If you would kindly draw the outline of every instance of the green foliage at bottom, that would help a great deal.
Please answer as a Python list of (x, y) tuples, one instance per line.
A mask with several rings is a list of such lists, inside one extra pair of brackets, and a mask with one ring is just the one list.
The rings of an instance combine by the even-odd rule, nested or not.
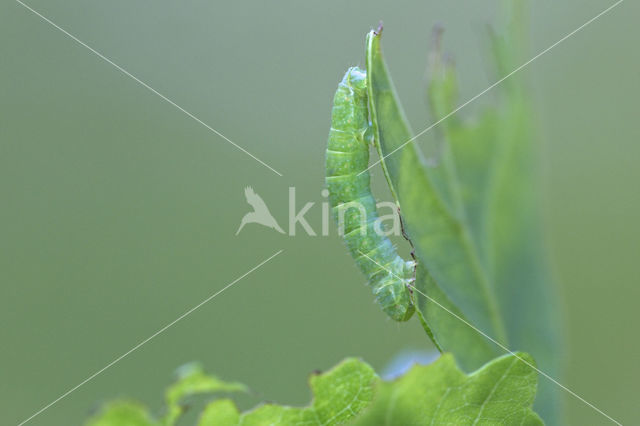
[[(532, 366), (534, 361), (526, 354), (519, 353), (495, 359), (467, 376), (457, 366), (451, 354), (446, 354), (429, 366), (415, 366), (402, 377), (393, 381), (382, 381), (368, 364), (353, 358), (347, 359), (326, 373), (312, 375), (309, 382), (314, 398), (306, 408), (274, 404), (263, 404), (242, 414), (232, 400), (227, 398), (216, 399), (206, 405), (198, 421), (198, 426), (323, 425), (351, 424), (360, 426), (453, 424), (458, 425), (541, 425), (542, 421), (531, 408), (536, 393), (537, 375)], [(167, 409), (164, 417), (157, 421), (147, 408), (135, 401), (117, 401), (105, 405), (101, 412), (87, 422), (87, 426), (140, 426), (175, 425), (186, 409), (184, 399), (196, 393), (218, 394), (245, 390), (244, 386), (234, 383), (224, 382), (197, 369), (191, 369), (167, 390)]]

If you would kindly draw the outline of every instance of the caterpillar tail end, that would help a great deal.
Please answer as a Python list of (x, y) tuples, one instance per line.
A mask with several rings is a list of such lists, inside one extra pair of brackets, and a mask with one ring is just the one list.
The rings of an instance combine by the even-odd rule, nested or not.
[(381, 307), (384, 312), (395, 321), (402, 322), (408, 321), (415, 312), (415, 307), (412, 302), (409, 290), (409, 280), (404, 280), (400, 281), (389, 276), (386, 280), (382, 280), (378, 285), (374, 287), (373, 291), (376, 297), (376, 301)]
[(409, 320), (413, 315), (415, 311), (415, 307), (411, 302), (407, 305), (399, 305), (387, 306), (383, 307), (383, 311), (394, 320), (400, 322), (405, 322)]

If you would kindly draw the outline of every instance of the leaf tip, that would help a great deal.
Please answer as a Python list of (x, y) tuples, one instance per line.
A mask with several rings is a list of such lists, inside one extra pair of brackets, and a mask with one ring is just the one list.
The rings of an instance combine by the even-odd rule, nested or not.
[(376, 36), (380, 36), (382, 35), (383, 27), (383, 22), (381, 19), (378, 24), (378, 25), (377, 29), (373, 31)]

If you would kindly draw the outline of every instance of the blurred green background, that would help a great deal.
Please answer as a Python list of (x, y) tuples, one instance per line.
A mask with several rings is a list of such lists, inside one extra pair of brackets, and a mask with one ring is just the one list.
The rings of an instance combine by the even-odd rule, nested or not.
[[(249, 210), (242, 191), (249, 184), (263, 197), (282, 226), (286, 228), (288, 187), (296, 186), (299, 203), (315, 201), (307, 218), (320, 231), (324, 157), (331, 101), (336, 85), (348, 65), (364, 65), (364, 34), (381, 19), (385, 24), (384, 48), (397, 88), (416, 132), (432, 123), (424, 103), (424, 73), (431, 29), (438, 21), (446, 27), (445, 48), (456, 56), (464, 101), (494, 82), (486, 51), (485, 24), (498, 21), (500, 1), (341, 2), (65, 1), (31, 0), (28, 4), (284, 174), (280, 178), (12, 0), (0, 3), (0, 348), (0, 424), (16, 424), (278, 250), (284, 253), (31, 421), (33, 425), (79, 424), (103, 400), (128, 395), (159, 408), (163, 389), (179, 365), (196, 359), (219, 376), (248, 383), (258, 394), (248, 405), (263, 399), (302, 405), (310, 398), (305, 378), (315, 369), (327, 369), (346, 356), (359, 355), (380, 370), (401, 350), (432, 348), (416, 320), (399, 326), (380, 312), (338, 237), (285, 236), (253, 224), (234, 236), (242, 216)], [(540, 124), (550, 254), (559, 278), (568, 340), (567, 371), (561, 382), (624, 424), (640, 419), (636, 385), (640, 381), (638, 323), (640, 228), (634, 220), (640, 215), (637, 104), (640, 95), (639, 4), (627, 1), (521, 71), (529, 81)], [(531, 12), (531, 57), (613, 3), (593, 0), (535, 0)], [(566, 393), (569, 424), (608, 424), (605, 418)], [(384, 194), (384, 182), (378, 170), (374, 173), (374, 193)], [(460, 113), (468, 114), (492, 97), (488, 95)], [(426, 146), (429, 134), (418, 141)]]

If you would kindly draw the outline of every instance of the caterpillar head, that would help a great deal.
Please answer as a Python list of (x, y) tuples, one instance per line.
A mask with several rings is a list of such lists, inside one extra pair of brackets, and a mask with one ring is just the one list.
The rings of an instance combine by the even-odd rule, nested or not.
[(366, 72), (358, 67), (351, 67), (344, 76), (343, 83), (350, 87), (354, 91), (357, 96), (366, 96)]

